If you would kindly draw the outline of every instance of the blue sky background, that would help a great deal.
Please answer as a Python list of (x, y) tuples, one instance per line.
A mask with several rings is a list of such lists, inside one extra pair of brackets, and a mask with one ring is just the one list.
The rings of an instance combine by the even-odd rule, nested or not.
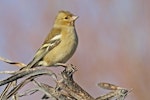
[[(33, 57), (36, 51), (41, 45), (44, 39), (49, 32), (53, 25), (55, 17), (59, 10), (67, 10), (79, 16), (79, 18), (76, 22), (76, 26), (79, 38), (79, 45), (77, 50), (73, 57), (67, 63), (71, 63), (77, 66), (78, 71), (75, 75), (75, 80), (86, 90), (93, 96), (96, 97), (105, 92), (95, 85), (99, 82), (108, 82), (116, 84), (128, 88), (133, 88), (133, 92), (127, 97), (127, 100), (149, 100), (150, 96), (149, 94), (150, 86), (150, 72), (149, 74), (150, 66), (150, 30), (149, 28), (150, 24), (149, 1), (147, 0), (144, 1), (140, 0), (71, 0), (73, 1), (67, 0), (28, 0), (0, 0), (0, 56), (7, 58), (14, 61), (19, 61), (23, 62), (27, 64)], [(16, 70), (17, 68), (4, 63), (0, 61), (0, 70)], [(37, 97), (38, 98), (42, 96), (42, 94), (21, 98), (21, 100), (25, 100), (30, 99)]]

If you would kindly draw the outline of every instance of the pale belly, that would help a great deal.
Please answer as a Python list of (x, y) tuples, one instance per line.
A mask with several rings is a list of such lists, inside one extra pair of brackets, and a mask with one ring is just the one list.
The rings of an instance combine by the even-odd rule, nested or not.
[[(72, 37), (71, 36), (68, 38), (72, 38), (70, 39), (66, 42), (67, 41), (60, 41), (62, 42), (58, 45), (60, 46), (57, 46), (50, 51), (49, 54), (48, 54), (43, 58), (47, 60), (45, 61), (50, 64), (46, 65), (49, 66), (53, 65), (57, 63), (64, 63), (68, 61), (72, 56), (74, 53), (76, 49), (78, 44), (77, 37), (78, 36)], [(75, 41), (76, 39), (76, 42), (74, 42)], [(68, 39), (67, 37), (66, 39)], [(72, 40), (73, 38), (73, 41)]]

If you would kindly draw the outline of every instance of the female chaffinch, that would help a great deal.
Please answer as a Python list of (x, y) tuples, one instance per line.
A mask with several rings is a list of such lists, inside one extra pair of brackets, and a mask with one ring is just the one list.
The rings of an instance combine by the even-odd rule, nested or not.
[[(77, 34), (75, 28), (75, 21), (78, 17), (67, 11), (59, 11), (58, 15), (56, 17), (53, 28), (52, 29), (46, 38), (44, 42), (40, 48), (39, 48), (34, 57), (32, 61), (26, 66), (25, 66), (19, 70), (27, 69), (38, 66), (50, 66), (57, 65), (59, 63), (64, 63), (66, 62), (71, 58), (75, 51), (77, 47), (78, 43), (78, 39)], [(10, 87), (11, 87), (12, 83), (9, 83), (5, 88), (2, 94), (0, 96), (0, 100), (5, 95)], [(9, 79), (8, 82), (13, 81), (13, 79)]]
[(75, 27), (75, 20), (79, 17), (74, 15), (68, 11), (59, 11), (58, 15), (57, 15), (52, 29), (46, 38), (44, 42), (40, 48), (39, 48), (34, 57), (32, 61), (26, 66), (22, 69), (27, 68), (31, 68), (37, 66), (50, 66), (57, 65), (57, 63), (64, 63), (68, 61), (72, 56), (74, 53), (76, 49), (78, 44), (78, 40), (77, 33)]

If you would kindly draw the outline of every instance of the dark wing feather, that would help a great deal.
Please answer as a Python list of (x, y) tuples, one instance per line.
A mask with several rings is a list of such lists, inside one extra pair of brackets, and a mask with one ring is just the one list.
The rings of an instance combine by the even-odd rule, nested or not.
[(38, 49), (36, 53), (34, 58), (33, 59), (25, 68), (30, 68), (36, 66), (36, 65), (47, 53), (58, 45), (61, 41), (60, 37), (59, 39), (52, 40), (54, 39), (51, 39), (55, 37), (55, 36), (60, 34), (61, 32), (61, 30), (59, 29), (53, 28), (50, 34), (48, 35), (43, 44), (41, 47), (41, 48)]

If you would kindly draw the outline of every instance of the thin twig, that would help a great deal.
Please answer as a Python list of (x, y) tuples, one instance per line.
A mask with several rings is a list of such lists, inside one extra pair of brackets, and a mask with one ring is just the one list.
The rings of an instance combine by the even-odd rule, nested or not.
[(50, 76), (54, 75), (55, 77), (55, 75), (51, 70), (44, 68), (31, 68), (33, 69), (28, 69), (15, 72), (17, 73), (15, 74), (12, 76), (11, 76), (4, 80), (0, 81), (0, 86), (4, 85), (10, 82), (20, 79), (20, 78), (29, 77), (36, 75), (50, 75)]
[(9, 64), (22, 68), (22, 67), (26, 66), (26, 64), (19, 62), (15, 62), (2, 57), (0, 57), (0, 61), (2, 61)]
[(0, 71), (0, 74), (11, 74), (12, 75), (16, 73), (16, 71)]
[(16, 94), (17, 92), (18, 91), (25, 85), (30, 82), (32, 81), (30, 80), (34, 80), (33, 79), (37, 77), (35, 76), (31, 76), (33, 77), (30, 77), (26, 79), (19, 84), (11, 90), (5, 98), (9, 99), (12, 95)]
[(39, 89), (38, 88), (34, 88), (32, 89), (27, 90), (23, 93), (18, 95), (20, 96), (18, 97), (21, 97), (31, 95), (39, 91)]

